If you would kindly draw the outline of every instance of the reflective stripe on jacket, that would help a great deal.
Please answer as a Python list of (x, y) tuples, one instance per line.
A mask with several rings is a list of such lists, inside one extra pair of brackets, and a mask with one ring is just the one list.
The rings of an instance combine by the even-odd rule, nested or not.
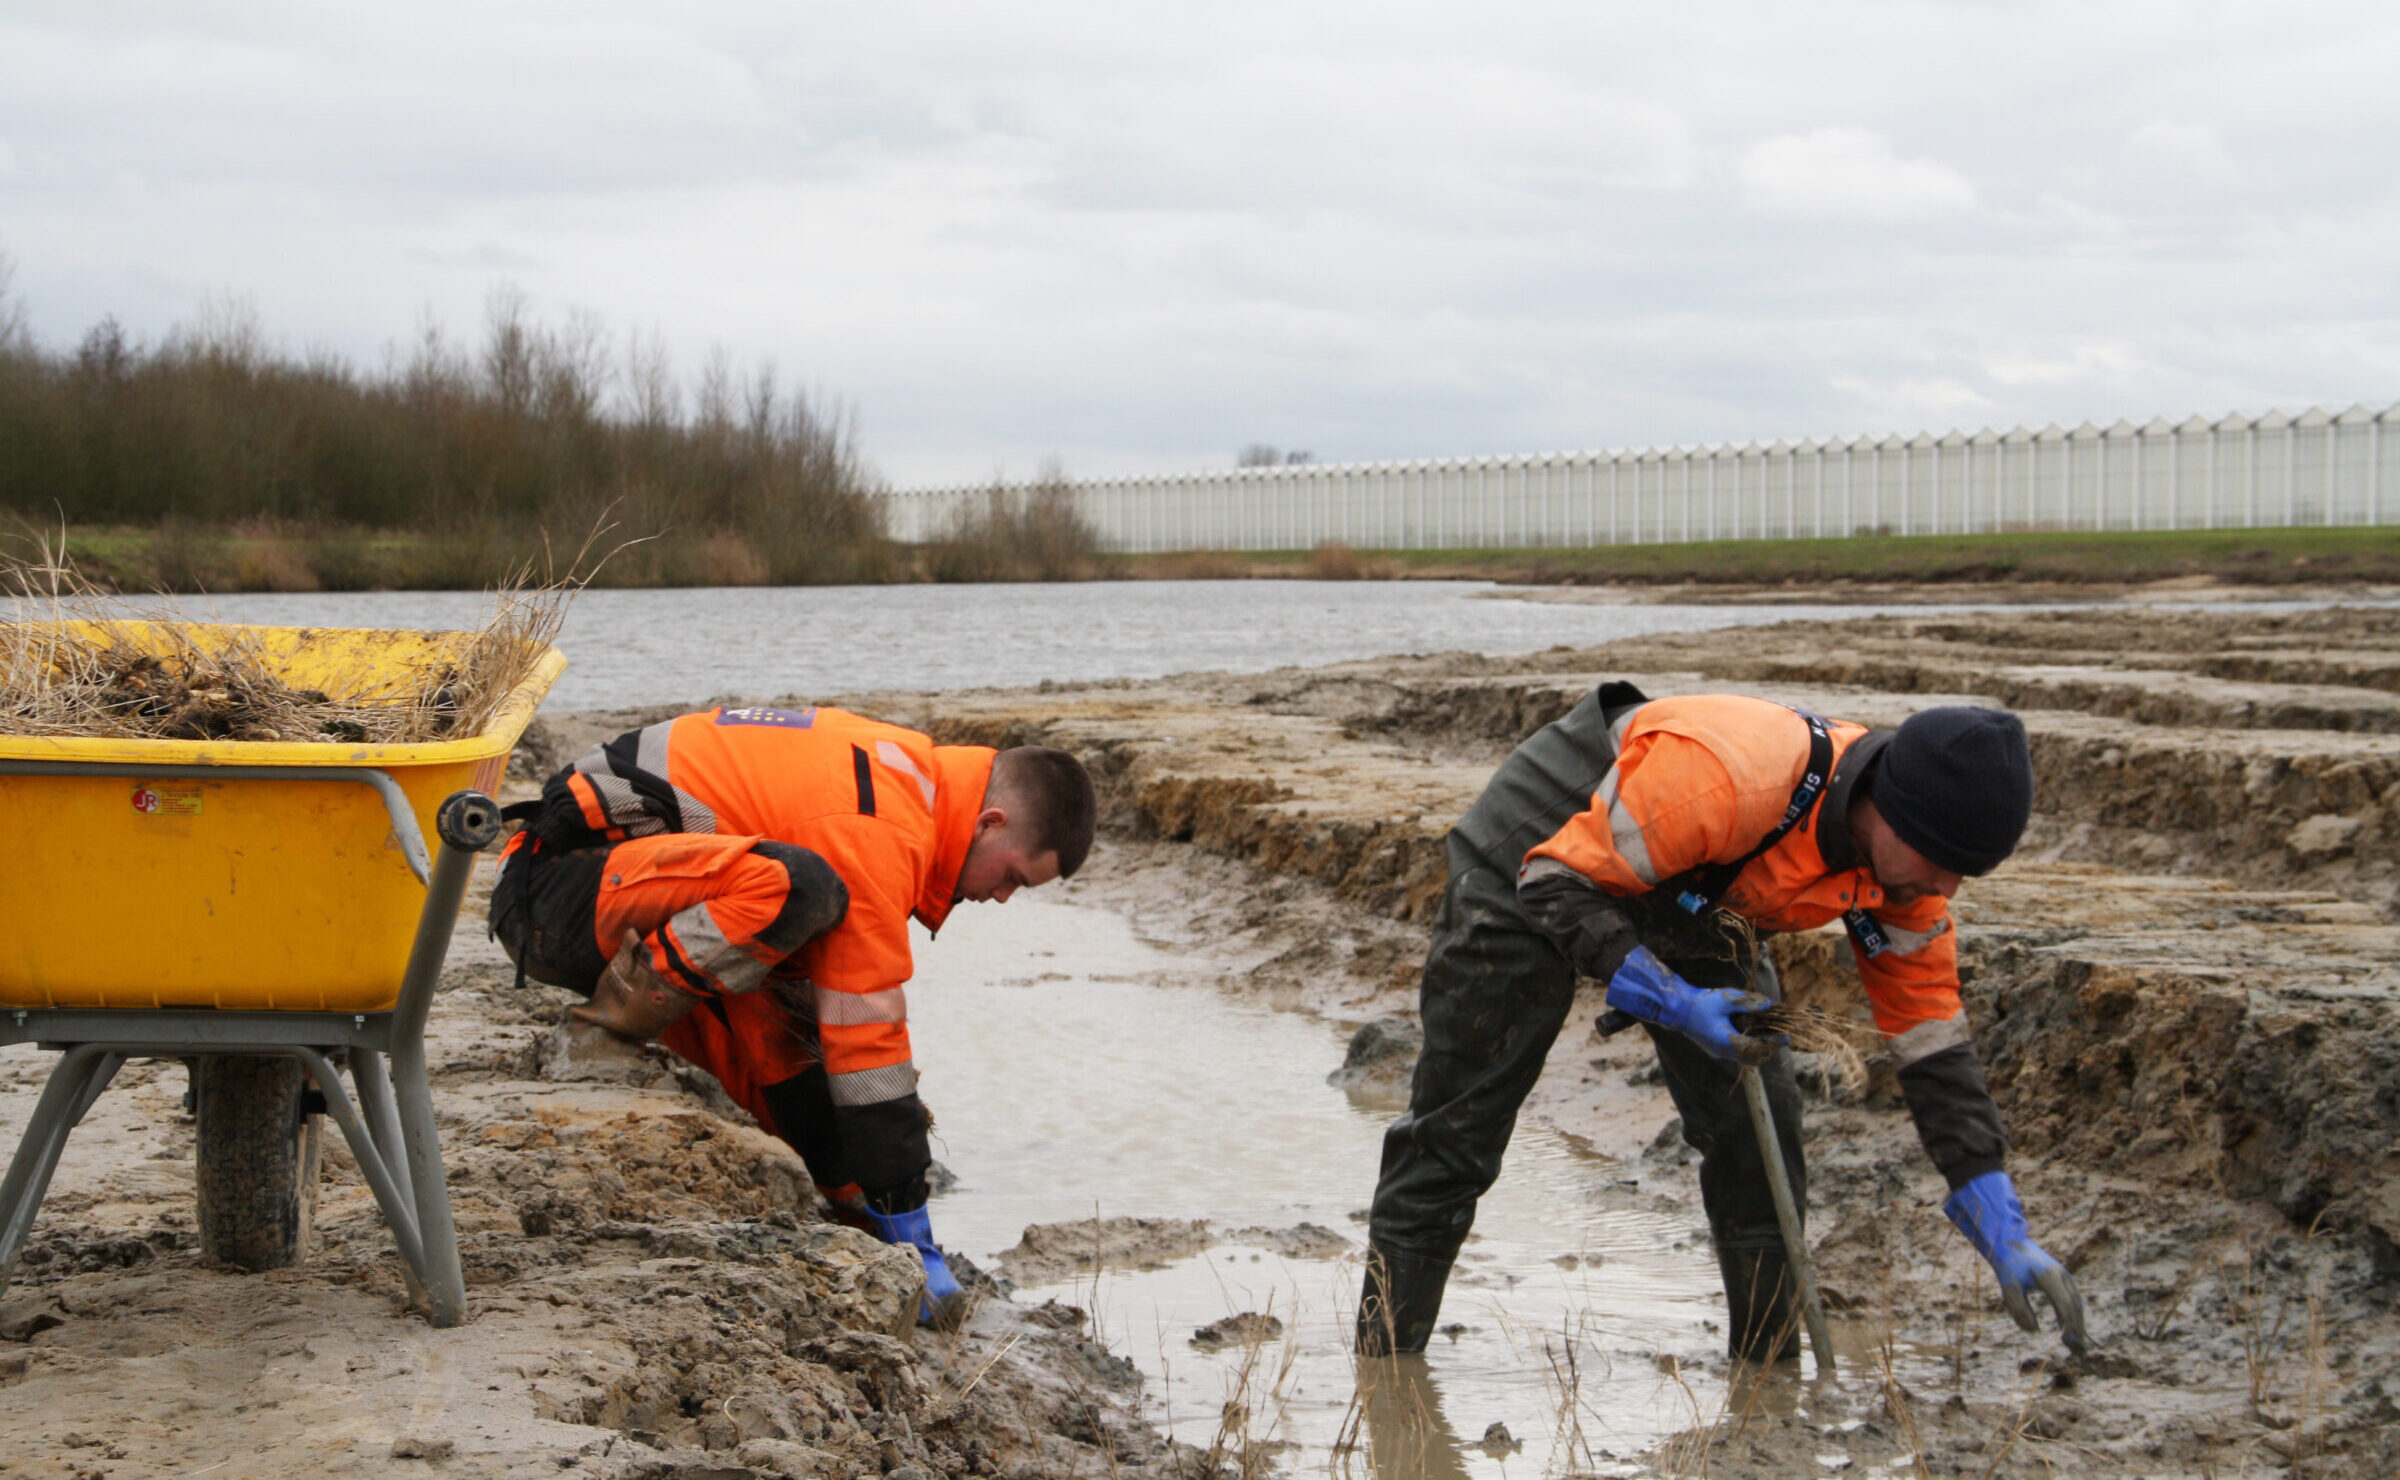
[[(1525, 854), (1528, 869), (1552, 859), (1618, 897), (1643, 894), (1692, 869), (1742, 858), (1781, 821), (1805, 769), (1810, 747), (1807, 723), (1789, 707), (1745, 695), (1704, 695), (1649, 700), (1615, 726), (1616, 757), (1591, 794), (1590, 805)], [(1853, 785), (1831, 786), (1809, 817), (1737, 875), (1719, 903), (1763, 930), (1810, 930), (1856, 911), (1873, 928), (1850, 932), (1861, 978), (1879, 1028), (1912, 1059), (1965, 1039), (1955, 940), (1946, 899), (1933, 895), (1902, 906), (1889, 904), (1862, 860), (1852, 858), (1845, 810)], [(1842, 758), (1870, 734), (1865, 726), (1832, 722), (1836, 776), (1843, 774)]]

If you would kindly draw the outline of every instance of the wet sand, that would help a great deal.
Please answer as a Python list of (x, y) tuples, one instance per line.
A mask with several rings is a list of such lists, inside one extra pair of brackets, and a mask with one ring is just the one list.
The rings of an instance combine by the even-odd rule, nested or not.
[[(2082, 1361), (2009, 1325), (1972, 1253), (1939, 1215), (1940, 1187), (1886, 1081), (1811, 1099), (1811, 1237), (1849, 1349), (1839, 1384), (1732, 1381), (1704, 1325), (1649, 1341), (1699, 1396), (1681, 1427), (1632, 1451), (1573, 1436), (1579, 1389), (1541, 1420), (1567, 1442), (1522, 1431), (1484, 1447), (1484, 1407), (1449, 1401), (1439, 1345), (1424, 1375), (1370, 1395), (1386, 1422), (1341, 1462), (1395, 1473), (1976, 1474), (2382, 1476), (2400, 1471), (2400, 1054), (2399, 1050), (2400, 617), (2360, 610), (1935, 614), (1654, 638), (1504, 661), (1457, 654), (1262, 674), (851, 699), (851, 705), (964, 740), (1047, 739), (1085, 752), (1104, 783), (1109, 842), (1057, 899), (1118, 918), (1149, 947), (1224, 963), (1171, 988), (1316, 1016), (1329, 1074), (1350, 1028), (1413, 1012), (1413, 975), (1441, 878), (1440, 837), (1510, 746), (1603, 677), (1633, 677), (1653, 694), (1733, 687), (1880, 724), (1961, 695), (2006, 701), (2026, 714), (2042, 783), (2027, 848), (1960, 899), (1969, 1004), (2037, 1235), (2077, 1271), (2103, 1348)], [(208, 1268), (191, 1247), (189, 1127), (179, 1066), (132, 1066), (77, 1133), (0, 1319), (0, 1464), (21, 1475), (387, 1472), (428, 1450), (448, 1474), (1128, 1474), (1271, 1460), (1275, 1431), (1181, 1426), (1166, 1448), (1131, 1363), (1091, 1343), (1092, 1313), (1029, 1297), (988, 1302), (964, 1338), (899, 1333), (887, 1254), (815, 1219), (797, 1161), (655, 1057), (579, 1064), (555, 1047), (558, 993), (516, 990), (469, 918), (434, 1023), (437, 1094), (469, 1268), (473, 1325), (434, 1333), (401, 1311), (397, 1261), (354, 1169), (332, 1155), (316, 1254), (294, 1270), (248, 1277)], [(1617, 1210), (1696, 1225), (1697, 1192), (1638, 1044), (1589, 1038), (1596, 995), (1570, 1020), (1527, 1115), (1591, 1160), (1577, 1218)], [(1836, 935), (1776, 942), (1793, 991), (1847, 1013), (1861, 1008)], [(546, 718), (525, 773), (648, 713)], [(0, 1133), (21, 1127), (46, 1059), (0, 1052)], [(1264, 1211), (1230, 1208), (1226, 1232), (1292, 1228)], [(1108, 1205), (1104, 1215), (1190, 1219), (1215, 1209)], [(944, 1114), (941, 1061), (927, 1058), (927, 1098)]]

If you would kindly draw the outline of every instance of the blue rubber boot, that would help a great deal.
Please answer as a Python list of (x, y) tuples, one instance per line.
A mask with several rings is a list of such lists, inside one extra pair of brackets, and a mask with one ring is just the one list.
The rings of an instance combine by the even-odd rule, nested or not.
[(913, 1246), (919, 1255), (926, 1273), (926, 1290), (918, 1316), (919, 1325), (953, 1331), (965, 1318), (969, 1301), (932, 1237), (928, 1208), (922, 1205), (912, 1210), (891, 1214), (865, 1210), (873, 1232), (887, 1244)]

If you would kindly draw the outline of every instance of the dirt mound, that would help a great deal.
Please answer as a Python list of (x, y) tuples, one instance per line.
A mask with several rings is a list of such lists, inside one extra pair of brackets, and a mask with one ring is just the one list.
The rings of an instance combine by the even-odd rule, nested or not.
[[(202, 1472), (230, 1464), (262, 1478), (387, 1469), (394, 1458), (426, 1459), (453, 1476), (731, 1477), (1181, 1475), (1196, 1462), (1143, 1423), (1134, 1369), (1089, 1341), (1081, 1312), (987, 1299), (960, 1333), (939, 1336), (914, 1328), (924, 1275), (915, 1254), (815, 1216), (816, 1196), (796, 1155), (754, 1127), (707, 1110), (702, 1097), (638, 1054), (619, 1077), (546, 1082), (531, 1075), (565, 997), (538, 986), (521, 991), (470, 920), (461, 928), (431, 1027), (436, 1099), (469, 1294), (470, 1324), (433, 1332), (412, 1315), (390, 1234), (346, 1154), (328, 1155), (315, 1250), (296, 1267), (251, 1277), (206, 1264), (191, 1235), (190, 1134), (176, 1065), (131, 1064), (71, 1141), (57, 1189), (0, 1305), (0, 1427), (31, 1474)], [(20, 1125), (48, 1063), (27, 1048), (0, 1054), (0, 1109)]]
[(1243, 1312), (1225, 1317), (1195, 1330), (1188, 1344), (1202, 1351), (1213, 1352), (1227, 1348), (1253, 1345), (1280, 1338), (1284, 1331), (1283, 1321), (1269, 1314)]
[(2355, 1230), (2368, 1235), (2381, 1265), (2400, 1273), (2400, 1003), (2389, 986), (2263, 985), (2167, 969), (2098, 963), (2019, 945), (2004, 945), (1984, 954), (1969, 997), (1988, 1071), (2017, 1143), (2029, 1151), (2067, 1153), (2080, 1165), (2186, 1182), (2271, 1204), (2300, 1228)]
[(997, 1257), (998, 1264), (1013, 1280), (1026, 1285), (1056, 1284), (1103, 1269), (1154, 1269), (1203, 1251), (1216, 1241), (1204, 1220), (1163, 1219), (1117, 1216), (1026, 1227), (1019, 1243)]
[[(1972, 1473), (2204, 1474), (2273, 1467), (2321, 1476), (2378, 1476), (2400, 1470), (2400, 1330), (2390, 1303), (2400, 1263), (2400, 773), (2400, 613), (2384, 608), (2304, 612), (2107, 610), (1901, 616), (1656, 637), (1508, 661), (1413, 657), (1302, 672), (893, 701), (893, 713), (965, 735), (1046, 738), (1095, 758), (1116, 827), (1133, 837), (1181, 840), (1262, 872), (1249, 897), (1262, 918), (1315, 911), (1260, 976), (1329, 978), (1307, 1001), (1355, 1022), (1409, 1003), (1414, 948), (1312, 945), (1384, 920), (1424, 924), (1441, 892), (1444, 834), (1509, 748), (1609, 677), (1631, 677), (1654, 695), (1733, 688), (1884, 726), (1932, 703), (2005, 701), (2027, 719), (2040, 780), (2035, 820), (2016, 859), (1965, 889), (1958, 906), (1969, 1016), (2012, 1133), (2012, 1167), (2042, 1240), (2077, 1272), (2105, 1349), (2089, 1363), (2017, 1368), (2049, 1344), (2018, 1339), (1977, 1260), (1938, 1212), (1946, 1190), (1923, 1156), (1880, 1054), (1861, 1085), (1812, 1072), (1810, 1204), (1822, 1278), (1849, 1319), (1944, 1356), (1950, 1378), (1924, 1395), (1885, 1371), (1880, 1397), (1830, 1426), (1757, 1408), (1727, 1415), (1660, 1462), (1676, 1473), (1786, 1475), (1835, 1450), (1856, 1463)], [(1573, 1023), (1528, 1108), (1641, 1171), (1595, 1190), (1652, 1212), (1690, 1211), (1690, 1175), (1639, 1160), (1667, 1117), (1642, 1044), (1585, 1039)], [(1823, 1009), (1874, 1037), (1839, 930), (1773, 940), (1790, 1001)]]
[(1351, 1037), (1342, 1066), (1329, 1074), (1327, 1082), (1337, 1088), (1351, 1088), (1372, 1085), (1396, 1087), (1406, 1084), (1423, 1044), (1423, 1029), (1413, 1017), (1395, 1015), (1375, 1019), (1361, 1026)]
[(1323, 1260), (1340, 1257), (1354, 1247), (1351, 1241), (1316, 1223), (1302, 1222), (1287, 1228), (1246, 1227), (1227, 1234), (1219, 1241), (1260, 1247), (1285, 1258)]

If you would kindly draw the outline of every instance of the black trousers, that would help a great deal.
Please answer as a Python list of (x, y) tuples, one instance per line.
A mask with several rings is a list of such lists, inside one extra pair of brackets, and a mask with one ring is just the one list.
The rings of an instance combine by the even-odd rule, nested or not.
[[(522, 852), (511, 857), (496, 881), (489, 908), (493, 934), (527, 977), (590, 998), (607, 963), (594, 938), (594, 915), (609, 848), (598, 847), (533, 856)], [(774, 1123), (770, 1128), (801, 1156), (817, 1186), (836, 1191), (859, 1183), (841, 1134), (822, 1065), (762, 1090)], [(871, 1190), (876, 1201), (912, 1208), (925, 1202), (922, 1176)], [(712, 1000), (703, 998), (703, 1010), (720, 1010)]]
[[(1564, 956), (1518, 909), (1513, 882), (1452, 835), (1449, 879), (1420, 986), (1424, 1046), (1413, 1077), (1409, 1110), (1387, 1130), (1369, 1227), (1373, 1245), (1444, 1262), (1452, 1260), (1473, 1224), (1476, 1202), (1496, 1180), (1518, 1114), (1572, 1005), (1576, 975)], [(1719, 1256), (1783, 1247), (1765, 1165), (1733, 1063), (1718, 1060), (1679, 1033), (1651, 1028), (1650, 1037), (1687, 1141), (1699, 1154), (1702, 1196)], [(1644, 942), (1686, 980), (1703, 987), (1737, 987), (1780, 996), (1771, 963), (1663, 904), (1650, 910)], [(1763, 1069), (1794, 1194), (1805, 1205), (1805, 1171), (1800, 1136), (1800, 1100), (1787, 1053), (1779, 1053)]]

